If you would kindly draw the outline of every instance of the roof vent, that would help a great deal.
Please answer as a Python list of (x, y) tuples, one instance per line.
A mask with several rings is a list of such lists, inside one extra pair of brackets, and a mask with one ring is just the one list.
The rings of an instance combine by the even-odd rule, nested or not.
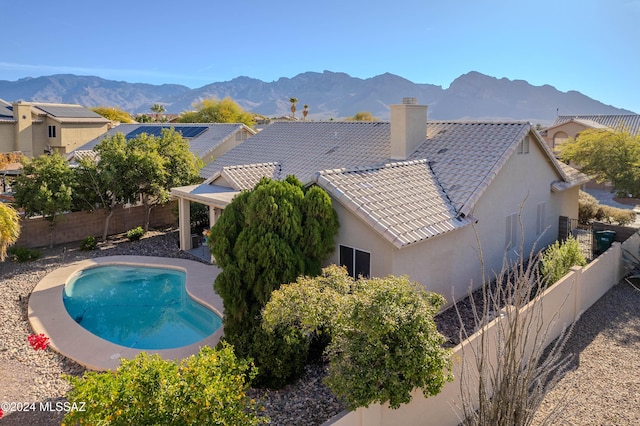
[(417, 103), (417, 99), (414, 97), (406, 97), (402, 98), (402, 104), (409, 105), (416, 105)]

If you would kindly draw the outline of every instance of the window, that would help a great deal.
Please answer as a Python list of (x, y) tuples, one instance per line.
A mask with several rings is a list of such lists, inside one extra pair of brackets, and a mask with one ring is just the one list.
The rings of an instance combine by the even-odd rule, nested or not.
[(520, 154), (528, 154), (529, 152), (529, 136), (525, 136), (519, 143), (517, 153)]
[(49, 125), (48, 128), (48, 134), (49, 138), (55, 138), (56, 136), (56, 126), (52, 125)]
[(345, 266), (347, 269), (350, 276), (357, 278), (360, 276), (366, 277), (370, 277), (370, 253), (346, 246), (340, 245), (340, 265)]
[(518, 249), (518, 242), (519, 222), (517, 213), (514, 213), (506, 217), (506, 239), (505, 246), (507, 250), (514, 249)]
[(546, 227), (546, 203), (544, 202), (537, 205), (537, 216), (536, 235), (539, 236), (545, 231)]

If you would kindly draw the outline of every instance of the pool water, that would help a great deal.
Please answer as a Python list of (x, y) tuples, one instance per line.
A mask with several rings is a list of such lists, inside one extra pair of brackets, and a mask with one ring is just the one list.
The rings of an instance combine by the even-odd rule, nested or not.
[(212, 311), (195, 301), (187, 294), (185, 286), (186, 276), (184, 272), (165, 268), (111, 265), (86, 269), (72, 276), (65, 285), (63, 293), (63, 302), (70, 316), (81, 326), (92, 333), (115, 344), (138, 349), (169, 349), (188, 345), (204, 339), (214, 333), (222, 324), (221, 318)]

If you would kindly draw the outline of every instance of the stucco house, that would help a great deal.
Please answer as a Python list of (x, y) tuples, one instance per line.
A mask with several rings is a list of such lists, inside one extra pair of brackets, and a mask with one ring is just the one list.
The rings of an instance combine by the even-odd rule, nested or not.
[(481, 285), (480, 249), (488, 276), (501, 269), (505, 255), (512, 258), (520, 248), (521, 238), (525, 251), (551, 243), (558, 237), (560, 217), (577, 217), (579, 187), (588, 178), (572, 168), (558, 162), (530, 123), (510, 122), (426, 121), (427, 107), (408, 97), (400, 105), (391, 105), (391, 122), (276, 122), (204, 168), (200, 175), (207, 178), (204, 184), (172, 189), (172, 194), (179, 199), (181, 249), (190, 249), (189, 202), (200, 202), (210, 206), (212, 224), (239, 191), (252, 188), (263, 175), (280, 180), (293, 173), (304, 183), (318, 185), (328, 191), (341, 222), (335, 252), (328, 262), (345, 265), (354, 276), (406, 275), (452, 301), (465, 295), (470, 285)]
[(106, 137), (121, 133), (129, 140), (142, 133), (159, 137), (163, 128), (172, 128), (181, 133), (184, 138), (188, 141), (191, 152), (202, 160), (206, 164), (221, 156), (256, 133), (256, 131), (241, 123), (227, 124), (223, 123), (158, 123), (142, 124), (137, 123), (133, 124), (121, 124), (113, 128), (79, 147), (67, 156), (68, 161), (72, 161), (77, 157), (91, 155), (95, 146)]
[(46, 153), (57, 152), (64, 155), (107, 131), (111, 121), (81, 105), (16, 101), (10, 104), (0, 98), (0, 152), (21, 152), (29, 158), (37, 157)]
[(553, 124), (541, 133), (542, 137), (551, 149), (554, 150), (561, 144), (571, 138), (575, 138), (581, 132), (588, 129), (608, 129), (613, 130), (621, 128), (628, 130), (631, 134), (636, 135), (640, 134), (640, 115), (636, 114), (624, 114), (620, 115), (562, 115), (557, 117)]

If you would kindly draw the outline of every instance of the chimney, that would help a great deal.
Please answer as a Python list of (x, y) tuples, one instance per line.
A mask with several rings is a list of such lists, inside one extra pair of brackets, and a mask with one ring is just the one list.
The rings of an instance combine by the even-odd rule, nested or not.
[(33, 134), (32, 115), (31, 110), (32, 106), (29, 102), (19, 101), (13, 103), (13, 116), (16, 121), (15, 130), (15, 143), (14, 150), (23, 152), (28, 157), (33, 157)]
[(427, 105), (417, 105), (416, 98), (402, 98), (402, 104), (396, 105), (390, 105), (391, 113), (391, 159), (396, 160), (406, 160), (426, 138), (426, 127)]

